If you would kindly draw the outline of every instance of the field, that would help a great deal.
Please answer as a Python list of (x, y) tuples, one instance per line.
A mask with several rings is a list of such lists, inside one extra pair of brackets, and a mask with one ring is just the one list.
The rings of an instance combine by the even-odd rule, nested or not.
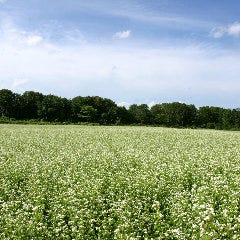
[(209, 130), (172, 129), (147, 127), (114, 127), (92, 126), (58, 126), (0, 125), (0, 239), (111, 239), (240, 239), (240, 133)]

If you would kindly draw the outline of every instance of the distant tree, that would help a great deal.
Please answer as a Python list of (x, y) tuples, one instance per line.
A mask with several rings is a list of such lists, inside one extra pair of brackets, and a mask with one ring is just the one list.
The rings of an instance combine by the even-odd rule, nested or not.
[(35, 119), (48, 121), (69, 122), (90, 122), (104, 124), (127, 124), (138, 123), (146, 125), (155, 124), (177, 127), (183, 127), (194, 126), (207, 128), (226, 129), (240, 129), (240, 108), (232, 109), (227, 109), (216, 107), (203, 106), (198, 109), (193, 105), (189, 105), (177, 102), (156, 104), (149, 109), (148, 104), (132, 104), (128, 109), (118, 106), (110, 99), (97, 96), (90, 96), (84, 97), (78, 96), (70, 100), (53, 95), (43, 95), (42, 93), (31, 91), (25, 91), (22, 95), (15, 93), (7, 89), (2, 89), (0, 92), (0, 117), (6, 117), (18, 119)]
[(71, 121), (72, 109), (71, 103), (69, 99), (65, 98), (60, 98), (60, 102), (59, 104), (60, 112), (59, 117), (60, 121)]
[(229, 129), (233, 127), (234, 127), (235, 123), (234, 125), (234, 117), (233, 113), (231, 109), (222, 109), (221, 114), (221, 128), (225, 129)]
[(133, 123), (133, 120), (128, 110), (123, 106), (118, 106), (117, 109), (117, 118), (116, 123), (119, 124), (129, 124)]
[(105, 111), (101, 114), (101, 118), (100, 123), (103, 124), (115, 124), (117, 120), (117, 106), (114, 106), (110, 107)]
[(117, 106), (112, 100), (105, 98), (95, 97), (94, 100), (95, 106), (97, 110), (98, 116), (98, 122), (102, 124), (112, 124), (116, 123), (117, 117)]
[[(71, 117), (73, 122), (77, 122), (81, 121), (79, 114), (81, 113), (82, 108), (85, 104), (86, 107), (86, 104), (84, 102), (84, 97), (78, 96), (76, 97), (74, 97), (71, 101), (72, 115)], [(87, 106), (89, 106), (88, 104)]]
[(232, 115), (234, 123), (234, 127), (236, 128), (240, 128), (240, 108), (236, 108), (238, 109), (233, 109), (232, 111)]
[(22, 104), (23, 118), (28, 119), (38, 119), (41, 117), (40, 115), (42, 104), (42, 103), (44, 96), (42, 93), (31, 91), (27, 91), (23, 93), (22, 98)]
[(198, 111), (198, 124), (203, 127), (211, 128), (215, 128), (216, 126), (220, 126), (221, 124), (222, 113), (223, 109), (218, 107), (214, 107), (205, 106), (201, 107), (200, 107)]
[(14, 100), (12, 106), (13, 116), (12, 114), (13, 118), (18, 119), (23, 119), (24, 117), (24, 102), (22, 96), (22, 95), (14, 93)]
[(84, 119), (89, 121), (89, 118), (82, 118), (82, 114), (81, 114), (83, 106), (88, 106), (89, 111), (91, 106), (92, 110), (94, 109), (94, 113), (91, 118), (92, 123), (93, 122), (97, 122), (103, 124), (108, 124), (115, 123), (117, 119), (117, 105), (111, 100), (106, 98), (102, 98), (97, 96), (89, 97), (91, 96), (83, 97), (78, 96), (78, 97), (73, 98), (71, 101), (73, 113), (73, 118), (74, 122), (81, 121)]
[(165, 104), (156, 104), (151, 107), (151, 112), (153, 117), (153, 121), (155, 124), (166, 125), (167, 123), (167, 114)]
[(152, 122), (152, 115), (147, 104), (142, 104), (140, 105), (134, 104), (130, 106), (128, 111), (132, 117), (134, 122), (136, 123), (147, 124), (151, 124)]
[(10, 90), (6, 89), (2, 89), (1, 91), (0, 89), (0, 115), (3, 117), (14, 117), (16, 115), (14, 111), (15, 109), (13, 108), (14, 104), (15, 98), (16, 95)]
[(184, 107), (183, 106), (184, 110), (183, 121), (183, 126), (194, 126), (196, 124), (197, 114), (197, 109), (194, 104), (187, 105), (183, 103), (182, 103)]
[(175, 102), (173, 103), (167, 103), (157, 104), (153, 106), (152, 106), (151, 110), (153, 117), (154, 121), (156, 124), (160, 124), (168, 126), (191, 126), (195, 124), (196, 115), (197, 111), (196, 107), (193, 105), (188, 105), (183, 103)]
[(97, 110), (91, 106), (85, 105), (83, 105), (80, 109), (78, 115), (77, 113), (78, 119), (81, 122), (94, 122), (95, 118), (96, 118)]
[(63, 121), (67, 121), (70, 119), (71, 111), (71, 105), (69, 101), (65, 98), (61, 98), (54, 95), (47, 95), (45, 96), (44, 96), (39, 113), (40, 117), (44, 120), (49, 121), (58, 121), (62, 122)]

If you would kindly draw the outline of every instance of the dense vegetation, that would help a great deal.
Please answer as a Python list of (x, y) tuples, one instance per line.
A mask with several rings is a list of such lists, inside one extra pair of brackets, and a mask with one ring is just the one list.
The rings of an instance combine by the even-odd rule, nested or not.
[(0, 122), (5, 122), (10, 121), (9, 119), (33, 121), (57, 122), (74, 123), (84, 122), (110, 125), (111, 124), (126, 125), (130, 124), (157, 125), (172, 127), (196, 127), (222, 129), (240, 129), (240, 109), (226, 109), (218, 107), (213, 107), (205, 106), (198, 109), (193, 105), (189, 105), (177, 102), (171, 103), (165, 103), (157, 104), (149, 108), (147, 104), (136, 105), (135, 103), (128, 108), (118, 106), (112, 100), (95, 96), (90, 96), (84, 97), (78, 96), (72, 99), (68, 99), (52, 95), (44, 95), (38, 92), (28, 91), (22, 94), (13, 93), (11, 90), (3, 89), (0, 92)]
[(117, 127), (105, 126), (77, 126), (1, 125), (0, 136), (0, 239), (40, 239), (78, 240), (93, 239), (187, 239), (213, 240), (222, 239), (240, 239), (240, 157), (239, 153), (240, 139), (240, 132), (183, 129), (135, 127), (121, 126)]

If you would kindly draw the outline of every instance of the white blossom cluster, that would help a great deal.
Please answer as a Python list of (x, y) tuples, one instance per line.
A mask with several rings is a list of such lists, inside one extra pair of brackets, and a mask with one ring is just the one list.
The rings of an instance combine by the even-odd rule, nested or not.
[(172, 129), (147, 127), (62, 126), (61, 126), (1, 125), (0, 134), (0, 239), (76, 239), (150, 239), (240, 239), (240, 133), (209, 130)]

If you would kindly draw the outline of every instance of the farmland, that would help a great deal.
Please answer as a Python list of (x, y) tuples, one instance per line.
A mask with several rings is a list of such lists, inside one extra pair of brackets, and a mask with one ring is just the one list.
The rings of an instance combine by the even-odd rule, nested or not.
[(206, 130), (176, 129), (145, 127), (63, 126), (0, 125), (0, 239), (161, 239), (240, 239), (240, 132), (233, 132)]

